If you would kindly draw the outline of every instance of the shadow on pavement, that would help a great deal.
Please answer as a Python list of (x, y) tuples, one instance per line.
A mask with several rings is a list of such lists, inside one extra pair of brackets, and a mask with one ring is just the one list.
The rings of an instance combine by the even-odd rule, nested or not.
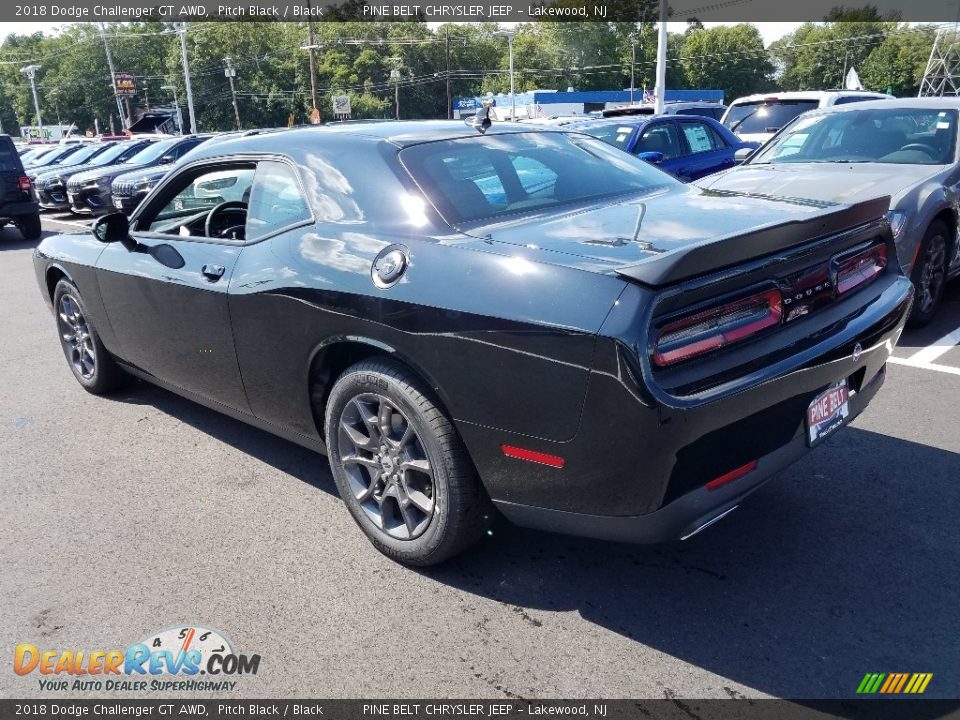
[[(490, 536), (472, 550), (440, 567), (419, 571), (427, 578), (505, 604), (539, 632), (542, 612), (576, 612), (586, 621), (777, 698), (850, 698), (866, 672), (930, 672), (935, 675), (924, 697), (950, 698), (960, 696), (960, 644), (956, 639), (957, 599), (960, 589), (957, 509), (960, 505), (960, 454), (851, 427), (778, 476), (728, 518), (686, 542), (655, 546), (614, 544), (525, 530), (500, 522)], [(337, 492), (323, 456), (140, 381), (114, 400), (152, 406), (333, 496)]]
[(664, 653), (779, 698), (851, 697), (866, 672), (934, 672), (926, 697), (958, 697), (960, 682), (954, 672), (960, 663), (960, 647), (955, 634), (960, 560), (956, 509), (960, 504), (960, 455), (851, 427), (774, 480), (724, 521), (684, 543), (656, 546), (621, 545), (528, 531), (502, 524), (486, 543), (450, 563), (423, 573), (436, 580), (509, 605), (536, 628), (538, 611), (574, 611), (587, 620)]

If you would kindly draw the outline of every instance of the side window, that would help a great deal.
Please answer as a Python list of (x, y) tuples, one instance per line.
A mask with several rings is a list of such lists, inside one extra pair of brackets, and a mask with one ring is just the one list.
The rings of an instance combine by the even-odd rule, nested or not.
[(659, 152), (663, 154), (665, 161), (682, 155), (681, 143), (674, 124), (669, 122), (652, 124), (643, 130), (634, 150), (635, 153), (650, 152)]
[(201, 140), (191, 140), (182, 143), (170, 153), (173, 157), (175, 161), (191, 150), (195, 147), (200, 144)]
[(724, 146), (718, 143), (718, 139), (710, 127), (701, 122), (683, 122), (681, 125), (682, 131), (692, 154), (696, 154), (710, 151), (722, 148)]
[(250, 239), (261, 237), (290, 226), (310, 219), (312, 215), (302, 192), (294, 170), (285, 163), (273, 161), (263, 161), (258, 164), (252, 188), (250, 193), (246, 219), (246, 237)]
[(876, 100), (877, 98), (869, 96), (841, 96), (835, 100), (834, 105), (839, 105), (860, 102), (867, 101)]
[[(171, 234), (186, 237), (240, 237), (246, 220), (246, 208), (254, 178), (254, 168), (251, 163), (237, 166), (208, 168), (186, 173), (177, 178), (171, 189), (173, 193), (155, 214), (147, 212), (137, 225), (139, 229), (157, 233)], [(214, 208), (226, 202), (233, 203), (217, 211), (214, 217), (209, 217)]]

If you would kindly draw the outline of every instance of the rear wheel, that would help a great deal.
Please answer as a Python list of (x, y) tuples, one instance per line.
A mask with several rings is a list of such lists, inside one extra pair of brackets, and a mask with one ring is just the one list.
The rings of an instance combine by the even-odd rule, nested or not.
[(339, 492), (356, 522), (376, 547), (390, 558), (410, 565), (425, 566), (438, 563), (465, 549), (482, 535), (485, 520), (490, 517), (489, 503), (453, 424), (432, 399), (417, 377), (404, 367), (387, 360), (364, 360), (345, 371), (335, 383), (326, 406), (325, 425), (330, 464)]
[(16, 224), (26, 240), (36, 240), (40, 238), (42, 233), (41, 222), (39, 212), (29, 215), (16, 218)]
[(86, 390), (94, 394), (103, 394), (120, 386), (127, 377), (105, 348), (102, 343), (93, 324), (88, 316), (76, 286), (64, 278), (58, 282), (54, 292), (54, 304), (57, 326), (62, 348), (71, 370), (78, 381)]
[(911, 277), (916, 291), (913, 306), (908, 322), (911, 327), (921, 327), (929, 323), (939, 307), (945, 289), (947, 269), (948, 230), (945, 224), (936, 220), (929, 227), (921, 243), (916, 264), (913, 269)]

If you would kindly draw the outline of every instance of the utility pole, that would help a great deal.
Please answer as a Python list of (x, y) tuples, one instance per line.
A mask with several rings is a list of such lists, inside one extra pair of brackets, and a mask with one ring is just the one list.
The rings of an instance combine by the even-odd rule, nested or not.
[(234, 79), (236, 75), (236, 69), (234, 68), (232, 58), (228, 56), (224, 58), (226, 64), (225, 75), (229, 81), (232, 98), (232, 102), (234, 111), (237, 131), (241, 129), (241, 125), (237, 101)]
[(311, 89), (312, 106), (314, 110), (318, 109), (314, 51), (316, 47), (312, 14), (311, 0), (308, 0), (307, 4), (308, 8), (308, 38), (309, 60), (309, 69)]
[(171, 85), (160, 86), (162, 90), (170, 90), (173, 94), (175, 107), (175, 111), (177, 123), (177, 128), (180, 135), (183, 135), (183, 121), (178, 99), (176, 87)]
[(395, 117), (398, 121), (400, 119), (399, 96), (399, 81), (401, 76), (400, 69), (400, 65), (402, 61), (401, 57), (393, 56), (386, 59), (394, 65), (390, 73), (390, 77), (393, 81), (395, 86)]
[(110, 73), (110, 79), (112, 90), (116, 103), (121, 124), (123, 124), (124, 113), (122, 104), (119, 96), (116, 91), (116, 73), (108, 41), (105, 32), (104, 23), (100, 22), (99, 25), (100, 34), (104, 44), (107, 62)]
[(446, 78), (447, 119), (452, 119), (452, 97), (451, 90), (450, 67), (450, 48), (449, 23), (445, 27), (445, 50)]
[(185, 89), (187, 96), (188, 112), (190, 124), (190, 134), (197, 133), (197, 128), (192, 91), (186, 40), (187, 26), (187, 22), (183, 21), (179, 23), (178, 31), (180, 35), (180, 41), (185, 83)]
[(631, 43), (631, 61), (630, 84), (630, 97), (629, 99), (631, 106), (634, 102), (635, 75), (636, 53), (636, 43), (635, 41)]
[(494, 33), (498, 36), (506, 37), (508, 41), (509, 71), (510, 92), (511, 100), (511, 121), (516, 120), (515, 84), (514, 79), (514, 70), (513, 39), (516, 31), (510, 30), (505, 30)]
[(35, 64), (31, 64), (21, 69), (21, 72), (26, 75), (29, 80), (31, 86), (35, 109), (38, 128), (42, 140), (42, 122), (36, 86), (35, 79), (36, 73), (42, 66)]
[(666, 63), (667, 39), (667, 0), (660, 0), (659, 17), (659, 25), (657, 55), (655, 96), (655, 114), (662, 114), (664, 107)]

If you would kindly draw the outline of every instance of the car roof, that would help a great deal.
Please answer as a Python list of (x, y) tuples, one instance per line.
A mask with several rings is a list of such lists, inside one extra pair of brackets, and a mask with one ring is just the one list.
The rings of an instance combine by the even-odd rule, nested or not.
[(848, 90), (835, 90), (803, 91), (794, 91), (761, 93), (740, 97), (734, 100), (730, 105), (759, 102), (767, 99), (788, 100), (821, 100), (830, 96), (874, 96), (878, 98), (885, 98), (890, 97), (881, 93), (870, 91)]
[[(359, 140), (386, 142), (401, 148), (421, 143), (475, 137), (480, 134), (477, 130), (461, 121), (453, 120), (428, 120), (421, 121), (358, 122), (349, 124), (309, 126), (282, 131), (234, 138), (211, 144), (203, 143), (192, 151), (194, 159), (249, 152), (278, 152), (282, 154), (286, 148), (308, 148), (311, 143), (322, 138), (350, 137)], [(540, 125), (503, 122), (493, 122), (486, 134), (563, 132), (562, 128)]]

